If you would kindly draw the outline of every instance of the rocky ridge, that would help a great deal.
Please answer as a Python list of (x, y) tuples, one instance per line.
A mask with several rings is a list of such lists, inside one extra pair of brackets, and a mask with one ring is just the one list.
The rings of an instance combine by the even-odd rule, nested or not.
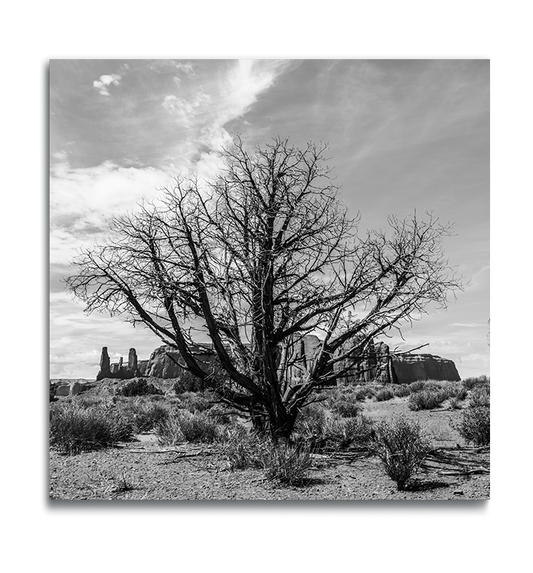
[[(341, 373), (339, 384), (359, 384), (376, 383), (380, 384), (401, 383), (409, 383), (419, 380), (440, 380), (459, 381), (460, 377), (456, 367), (452, 360), (429, 354), (407, 354), (399, 355), (391, 353), (388, 345), (383, 342), (371, 342), (363, 353), (352, 352), (334, 365), (335, 372)], [(142, 376), (161, 378), (179, 378), (183, 371), (178, 365), (180, 358), (178, 351), (170, 346), (161, 346), (154, 350), (148, 360), (138, 360), (135, 348), (130, 348), (126, 365), (121, 358), (118, 363), (110, 364), (107, 348), (103, 346), (99, 370), (96, 379), (113, 378), (125, 379)], [(289, 370), (289, 376), (294, 379), (302, 378), (314, 359), (321, 345), (320, 339), (313, 335), (307, 335), (295, 346), (293, 364)], [(216, 358), (212, 355), (199, 351), (196, 358), (208, 368)], [(349, 353), (349, 346), (346, 345), (338, 351), (340, 355)]]

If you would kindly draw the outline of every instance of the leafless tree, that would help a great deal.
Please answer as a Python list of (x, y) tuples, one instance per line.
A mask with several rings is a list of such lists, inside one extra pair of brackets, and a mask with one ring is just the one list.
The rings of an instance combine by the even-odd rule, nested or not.
[[(237, 406), (264, 414), (274, 439), (290, 437), (299, 410), (312, 399), (317, 388), (334, 383), (343, 373), (347, 358), (362, 353), (376, 335), (397, 328), (424, 313), (430, 303), (446, 306), (448, 295), (461, 286), (443, 254), (442, 240), (450, 231), (429, 214), (423, 221), (416, 214), (404, 221), (390, 216), (388, 233), (377, 231), (358, 237), (357, 223), (337, 200), (337, 193), (325, 155), (327, 146), (310, 144), (300, 149), (281, 139), (250, 151), (238, 137), (233, 146), (223, 152), (226, 168), (219, 177), (204, 189), (194, 180), (176, 179), (174, 187), (165, 189), (161, 205), (142, 205), (136, 213), (115, 218), (108, 242), (85, 251), (76, 259), (77, 272), (66, 281), (72, 292), (86, 302), (86, 311), (107, 311), (148, 327), (166, 343), (179, 351), (181, 366), (206, 381), (215, 375), (198, 359), (198, 351), (214, 353), (225, 374), (226, 383), (217, 386), (221, 397)], [(317, 334), (321, 342), (312, 360), (303, 360), (299, 349), (306, 334)], [(203, 347), (197, 343), (196, 329), (208, 334), (211, 344)]]

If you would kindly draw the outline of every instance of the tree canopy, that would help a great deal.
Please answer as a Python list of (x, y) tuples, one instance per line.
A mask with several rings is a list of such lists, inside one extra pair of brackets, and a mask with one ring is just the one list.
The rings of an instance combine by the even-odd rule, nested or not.
[[(75, 260), (76, 273), (66, 281), (72, 292), (86, 303), (86, 312), (105, 311), (150, 328), (163, 342), (178, 350), (183, 368), (206, 380), (217, 376), (225, 381), (216, 387), (222, 398), (235, 405), (263, 413), (274, 438), (290, 436), (299, 410), (310, 401), (316, 388), (335, 383), (347, 358), (362, 353), (375, 336), (407, 323), (425, 312), (430, 303), (446, 306), (448, 296), (461, 286), (444, 256), (442, 240), (451, 230), (430, 214), (421, 219), (416, 213), (404, 220), (389, 216), (387, 232), (379, 230), (358, 235), (358, 219), (350, 216), (338, 199), (338, 191), (327, 163), (327, 146), (310, 143), (302, 149), (291, 145), (288, 140), (278, 139), (250, 151), (238, 137), (232, 147), (222, 151), (225, 169), (207, 186), (193, 179), (177, 178), (172, 187), (164, 189), (161, 203), (140, 206), (135, 213), (116, 217), (106, 242), (86, 250)], [(303, 365), (297, 349), (308, 333), (317, 334), (321, 344), (313, 359)], [(215, 354), (224, 376), (198, 361), (198, 349)], [(206, 333), (212, 344), (201, 348), (196, 331)], [(303, 374), (296, 379), (291, 374), (295, 363)]]

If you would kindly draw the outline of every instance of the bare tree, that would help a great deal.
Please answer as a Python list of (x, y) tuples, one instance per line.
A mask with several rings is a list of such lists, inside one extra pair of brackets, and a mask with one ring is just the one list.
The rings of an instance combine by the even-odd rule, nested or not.
[[(220, 396), (238, 407), (264, 412), (274, 439), (290, 437), (299, 410), (310, 401), (316, 388), (334, 383), (343, 373), (347, 358), (362, 354), (375, 336), (417, 318), (431, 302), (445, 307), (448, 295), (460, 286), (442, 252), (442, 238), (450, 232), (433, 217), (389, 218), (390, 233), (377, 231), (360, 238), (357, 233), (357, 219), (350, 218), (337, 199), (337, 190), (325, 161), (326, 146), (311, 143), (301, 150), (280, 139), (249, 152), (238, 137), (233, 147), (223, 152), (226, 170), (204, 190), (197, 181), (177, 179), (174, 186), (165, 190), (161, 205), (142, 205), (137, 213), (114, 219), (112, 234), (106, 243), (83, 252), (75, 262), (78, 272), (66, 281), (72, 292), (86, 302), (87, 313), (96, 310), (122, 315), (131, 322), (143, 324), (180, 353), (180, 365), (205, 381), (215, 376), (198, 358), (198, 350), (214, 353), (225, 374), (226, 383), (217, 385)], [(299, 349), (306, 334), (317, 333), (321, 342), (312, 360), (303, 361)], [(195, 330), (205, 331), (212, 342), (207, 348), (195, 342)]]

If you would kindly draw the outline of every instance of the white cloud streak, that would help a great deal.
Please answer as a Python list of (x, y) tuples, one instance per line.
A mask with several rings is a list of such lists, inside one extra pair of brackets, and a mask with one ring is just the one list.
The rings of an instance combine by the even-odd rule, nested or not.
[(291, 62), (284, 60), (239, 60), (217, 81), (199, 86), (189, 95), (168, 94), (161, 103), (179, 127), (187, 130), (187, 142), (178, 148), (178, 154), (182, 156), (185, 154), (194, 161), (197, 174), (201, 177), (210, 177), (222, 166), (217, 154), (221, 148), (231, 143), (232, 139), (224, 125), (246, 114), (263, 93), (270, 88)]
[(112, 85), (118, 86), (121, 80), (122, 80), (122, 76), (118, 74), (111, 74), (109, 75), (101, 75), (99, 79), (93, 82), (93, 87), (97, 90), (100, 95), (109, 96), (110, 94), (108, 87)]

